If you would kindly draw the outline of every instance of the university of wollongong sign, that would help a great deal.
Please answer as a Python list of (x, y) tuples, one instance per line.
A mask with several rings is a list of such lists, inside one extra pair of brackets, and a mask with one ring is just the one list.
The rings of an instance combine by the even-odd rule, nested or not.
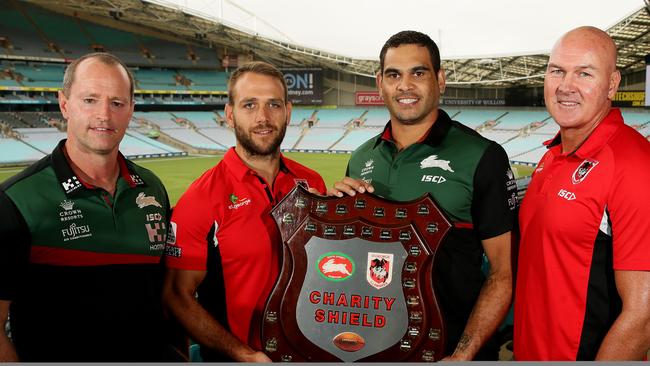
[(298, 186), (271, 211), (283, 238), (283, 262), (280, 276), (266, 306), (262, 326), (262, 344), (265, 352), (275, 361), (419, 361), (436, 361), (444, 356), (445, 329), (433, 287), (431, 274), (436, 248), (451, 226), (429, 195), (411, 202), (391, 202), (370, 194), (333, 198), (313, 195)]

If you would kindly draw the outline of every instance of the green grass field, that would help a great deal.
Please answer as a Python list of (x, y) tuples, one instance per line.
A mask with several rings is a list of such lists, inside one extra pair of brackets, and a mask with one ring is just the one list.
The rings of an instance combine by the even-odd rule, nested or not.
[[(176, 203), (178, 199), (191, 183), (205, 171), (214, 166), (221, 160), (221, 156), (216, 157), (201, 157), (191, 156), (180, 158), (150, 159), (140, 160), (137, 163), (151, 170), (161, 178), (169, 193), (172, 206)], [(327, 186), (330, 187), (344, 176), (350, 154), (297, 153), (285, 153), (287, 157), (292, 159), (315, 170), (321, 174)], [(0, 168), (0, 182), (5, 180), (22, 170), (25, 167)], [(530, 175), (533, 167), (515, 166), (514, 171), (517, 177)]]
[[(145, 160), (136, 161), (137, 163), (153, 171), (161, 178), (169, 193), (171, 203), (175, 204), (178, 199), (191, 183), (205, 171), (217, 164), (221, 160), (221, 156), (217, 157), (189, 157), (181, 159), (167, 159)], [(347, 163), (350, 155), (346, 154), (291, 153), (288, 153), (284, 155), (319, 172), (325, 181), (328, 187), (344, 176)]]
[[(160, 177), (169, 193), (171, 203), (175, 204), (187, 187), (204, 172), (215, 165), (221, 160), (221, 156), (209, 157), (189, 156), (191, 157), (135, 160), (138, 164), (151, 170)], [(291, 153), (287, 153), (286, 156), (303, 164), (319, 172), (323, 177), (328, 187), (344, 176), (347, 163), (350, 156), (349, 154)], [(8, 168), (0, 168), (0, 183), (24, 169), (24, 167), (12, 167)]]

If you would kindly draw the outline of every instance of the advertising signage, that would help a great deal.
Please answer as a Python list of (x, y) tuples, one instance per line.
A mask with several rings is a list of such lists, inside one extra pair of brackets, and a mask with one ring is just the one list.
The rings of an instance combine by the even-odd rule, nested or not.
[(366, 91), (364, 92), (355, 92), (355, 105), (360, 106), (384, 106), (384, 101), (378, 91)]
[(287, 83), (289, 100), (294, 104), (311, 105), (319, 105), (323, 103), (323, 76), (322, 69), (316, 68), (287, 68), (281, 70)]

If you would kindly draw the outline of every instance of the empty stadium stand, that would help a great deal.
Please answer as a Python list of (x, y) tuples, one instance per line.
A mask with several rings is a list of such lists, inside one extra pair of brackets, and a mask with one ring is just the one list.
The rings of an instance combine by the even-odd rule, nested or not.
[(30, 146), (19, 140), (8, 138), (0, 138), (0, 151), (2, 152), (0, 155), (0, 163), (5, 164), (13, 164), (31, 162), (38, 160), (45, 156), (46, 154)]
[(369, 139), (381, 133), (383, 129), (375, 127), (367, 127), (369, 128), (358, 129), (349, 131), (344, 137), (333, 146), (334, 150), (348, 151), (352, 151), (358, 147), (363, 143)]
[(469, 109), (461, 110), (458, 114), (452, 115), (454, 119), (472, 128), (478, 127), (488, 121), (496, 121), (497, 119), (505, 114), (505, 110), (497, 109), (491, 109), (484, 108), (480, 109)]
[[(156, 112), (135, 112), (121, 146), (123, 153), (130, 157), (178, 155), (200, 150), (207, 153), (223, 151), (235, 145), (235, 134), (224, 122), (223, 111), (217, 110), (212, 112), (184, 111)], [(295, 108), (281, 147), (282, 151), (313, 151), (350, 152), (369, 139), (381, 133), (388, 117), (386, 109), (355, 108), (325, 109)], [(483, 136), (502, 144), (512, 162), (531, 164), (537, 163), (546, 150), (542, 143), (552, 138), (559, 131), (557, 126), (544, 109), (527, 110), (517, 109), (464, 108), (450, 111), (455, 117), (465, 116)], [(0, 164), (32, 161), (49, 153), (59, 140), (65, 137), (65, 125), (59, 112), (0, 112), (0, 123), (17, 135), (17, 139), (2, 138)], [(650, 112), (629, 111), (623, 110), (626, 122), (645, 136), (650, 136)], [(301, 123), (309, 119), (316, 120), (316, 124)], [(151, 134), (160, 135), (158, 140), (150, 138)], [(355, 120), (364, 121), (360, 124), (348, 123)], [(499, 121), (494, 124), (486, 124), (485, 121)], [(11, 153), (2, 149), (13, 149)]]
[[(0, 93), (0, 103), (28, 104), (32, 103), (57, 104), (56, 94), (51, 92), (60, 88), (67, 60), (98, 50), (110, 51), (125, 61), (133, 71), (136, 83), (136, 104), (141, 105), (223, 104), (222, 96), (227, 88), (228, 73), (219, 70), (220, 61), (214, 50), (93, 23), (80, 18), (57, 14), (27, 2), (4, 1), (0, 17), (0, 36), (4, 38), (0, 51), (9, 57), (0, 60), (0, 89), (11, 90), (26, 88), (41, 90), (40, 94)], [(208, 111), (136, 111), (121, 146), (123, 153), (131, 157), (175, 155), (199, 151), (209, 153), (224, 151), (235, 144), (235, 135), (225, 122), (222, 110)], [(322, 108), (294, 106), (285, 138), (281, 146), (282, 150), (348, 152), (380, 133), (390, 117), (386, 107), (356, 107)], [(442, 107), (452, 117), (502, 145), (512, 161), (534, 164), (546, 150), (541, 144), (557, 134), (558, 128), (544, 108), (466, 107)], [(59, 113), (34, 111), (22, 112), (0, 112), (4, 135), (0, 149), (0, 164), (32, 161), (48, 153), (65, 134), (65, 123)], [(650, 112), (635, 110), (624, 110), (625, 121), (645, 136), (650, 136)], [(60, 61), (41, 62), (34, 57)], [(26, 55), (32, 59), (17, 59)]]
[(291, 125), (287, 127), (285, 137), (281, 145), (281, 150), (291, 150), (295, 148), (295, 146), (302, 134), (303, 128)]
[(342, 127), (348, 123), (352, 121), (361, 117), (361, 110), (356, 108), (337, 108), (335, 109), (321, 109), (317, 111), (316, 118), (317, 121), (316, 124), (317, 127)]
[(93, 51), (107, 51), (113, 53), (130, 65), (137, 66), (177, 68), (215, 68), (220, 64), (216, 53), (211, 49), (172, 42), (150, 36), (139, 34), (89, 22), (80, 18), (58, 14), (23, 1), (3, 1), (0, 13), (0, 35), (4, 36), (7, 47), (1, 48), (2, 52), (10, 55), (49, 58), (72, 59)]
[(291, 118), (291, 122), (289, 122), (293, 125), (297, 125), (306, 120), (311, 118), (315, 112), (315, 110), (313, 109), (299, 108), (293, 108), (292, 111)]
[(374, 108), (369, 108), (363, 117), (365, 119), (364, 126), (373, 126), (382, 127), (386, 124), (390, 117), (388, 110), (384, 107), (372, 107)]

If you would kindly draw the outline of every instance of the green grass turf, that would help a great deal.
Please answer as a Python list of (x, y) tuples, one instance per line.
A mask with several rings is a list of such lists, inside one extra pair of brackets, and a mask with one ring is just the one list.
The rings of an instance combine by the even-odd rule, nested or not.
[[(151, 170), (160, 177), (168, 191), (172, 205), (174, 205), (183, 193), (195, 179), (199, 177), (202, 173), (215, 165), (221, 160), (221, 156), (217, 157), (190, 157), (182, 159), (167, 159), (145, 160), (135, 161), (139, 164)], [(350, 155), (346, 154), (291, 153), (287, 153), (285, 156), (313, 169), (319, 172), (323, 177), (328, 188), (344, 176), (347, 163)]]
[[(204, 172), (214, 166), (221, 160), (221, 156), (202, 157), (192, 156), (191, 157), (135, 160), (136, 163), (152, 171), (161, 178), (170, 196), (170, 202), (174, 205), (190, 184)], [(319, 172), (325, 180), (327, 187), (331, 187), (335, 181), (339, 180), (344, 176), (349, 154), (296, 153), (287, 153), (286, 156)], [(7, 168), (0, 168), (0, 183), (24, 169), (24, 167), (11, 167)]]
[[(160, 177), (168, 191), (173, 206), (190, 184), (204, 172), (215, 165), (221, 160), (221, 156), (207, 157), (202, 157), (190, 156), (192, 157), (136, 160), (138, 164), (151, 170)], [(313, 169), (321, 174), (328, 188), (332, 186), (334, 182), (344, 177), (346, 167), (350, 154), (297, 153), (286, 153), (285, 156)], [(0, 182), (21, 171), (25, 167), (11, 167), (9, 168), (0, 168)], [(525, 166), (514, 166), (514, 170), (516, 177), (529, 176), (534, 168)]]

